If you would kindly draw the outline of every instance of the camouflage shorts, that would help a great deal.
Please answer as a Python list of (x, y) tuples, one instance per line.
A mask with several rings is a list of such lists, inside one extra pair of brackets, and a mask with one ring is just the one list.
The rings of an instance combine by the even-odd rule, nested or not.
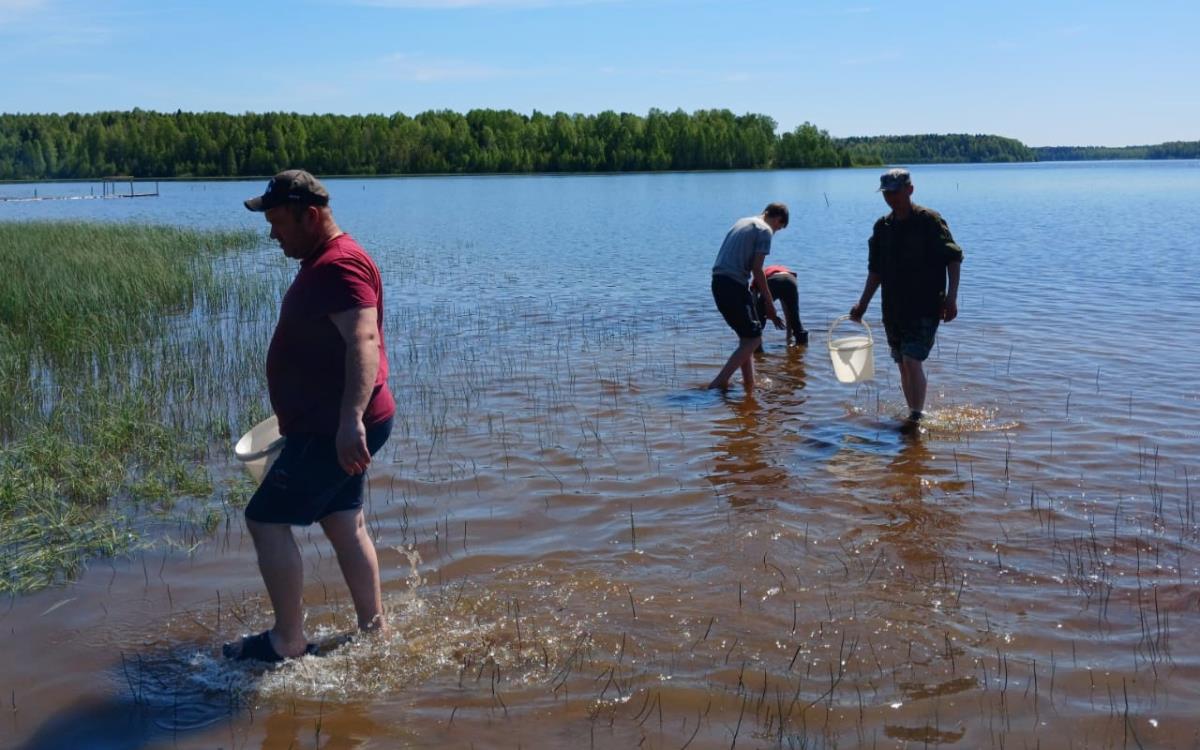
[(939, 318), (929, 317), (894, 321), (885, 321), (884, 325), (890, 353), (894, 361), (898, 363), (906, 356), (919, 361), (925, 361), (933, 346), (939, 322)]

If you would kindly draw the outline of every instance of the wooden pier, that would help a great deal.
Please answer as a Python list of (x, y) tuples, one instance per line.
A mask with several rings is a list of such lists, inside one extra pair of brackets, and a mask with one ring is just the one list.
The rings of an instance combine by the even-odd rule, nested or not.
[[(154, 180), (154, 188), (152, 192), (147, 190), (138, 192), (134, 185), (140, 182), (148, 183), (148, 180), (140, 181), (136, 178), (121, 176), (101, 178), (100, 182), (101, 192), (96, 194), (94, 185), (90, 187), (90, 194), (80, 194), (40, 195), (38, 189), (34, 188), (32, 196), (0, 196), (0, 202), (25, 202), (67, 200), (83, 200), (155, 197), (159, 196), (159, 181)], [(127, 184), (128, 190), (124, 189)]]

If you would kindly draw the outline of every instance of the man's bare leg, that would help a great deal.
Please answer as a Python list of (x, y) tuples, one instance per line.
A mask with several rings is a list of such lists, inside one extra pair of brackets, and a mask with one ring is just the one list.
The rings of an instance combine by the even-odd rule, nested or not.
[[(724, 390), (728, 388), (729, 382), (734, 372), (741, 368), (745, 376), (744, 363), (750, 361), (754, 351), (761, 341), (761, 337), (741, 339), (738, 347), (729, 358), (725, 365), (713, 381), (709, 384), (708, 388)], [(750, 378), (747, 382), (753, 388), (753, 372), (751, 364)]]
[(900, 428), (903, 434), (915, 434), (919, 428), (919, 422), (922, 418), (927, 388), (927, 381), (921, 361), (904, 355), (899, 365), (901, 384), (910, 413)]
[(278, 654), (284, 657), (294, 657), (303, 654), (308, 645), (303, 626), (303, 569), (300, 553), (290, 526), (285, 524), (255, 522), (247, 519), (247, 527), (251, 534), (257, 554), (259, 567), (275, 614), (275, 623), (270, 636), (272, 646)]
[(927, 389), (927, 381), (921, 361), (905, 355), (899, 365), (902, 388), (910, 411), (919, 413), (923, 412)]
[(749, 394), (753, 393), (755, 387), (754, 360), (753, 352), (761, 349), (761, 337), (754, 350), (745, 359), (741, 366), (745, 394)]
[(355, 607), (359, 629), (365, 631), (386, 631), (387, 625), (383, 610), (378, 559), (375, 547), (367, 532), (362, 508), (333, 513), (321, 520), (322, 527), (332, 545)]

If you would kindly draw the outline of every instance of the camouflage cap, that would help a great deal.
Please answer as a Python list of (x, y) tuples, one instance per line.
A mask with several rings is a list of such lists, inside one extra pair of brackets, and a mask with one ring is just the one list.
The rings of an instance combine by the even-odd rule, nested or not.
[(893, 191), (912, 184), (911, 180), (911, 176), (908, 170), (900, 168), (895, 168), (889, 170), (880, 176), (880, 186), (877, 191)]

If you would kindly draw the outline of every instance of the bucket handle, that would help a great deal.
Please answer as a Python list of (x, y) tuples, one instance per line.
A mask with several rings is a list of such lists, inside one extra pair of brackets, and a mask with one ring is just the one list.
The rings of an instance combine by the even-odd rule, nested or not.
[(280, 436), (272, 442), (258, 450), (252, 452), (237, 454), (236, 457), (239, 461), (246, 462), (254, 461), (265, 457), (281, 448), (285, 440), (285, 436)]
[[(849, 315), (844, 315), (834, 320), (829, 327), (828, 344), (831, 349), (833, 348), (833, 332), (836, 327), (843, 322), (853, 320)], [(857, 323), (861, 325), (866, 331), (869, 344), (874, 345), (873, 336), (869, 326), (864, 319), (860, 319)]]

